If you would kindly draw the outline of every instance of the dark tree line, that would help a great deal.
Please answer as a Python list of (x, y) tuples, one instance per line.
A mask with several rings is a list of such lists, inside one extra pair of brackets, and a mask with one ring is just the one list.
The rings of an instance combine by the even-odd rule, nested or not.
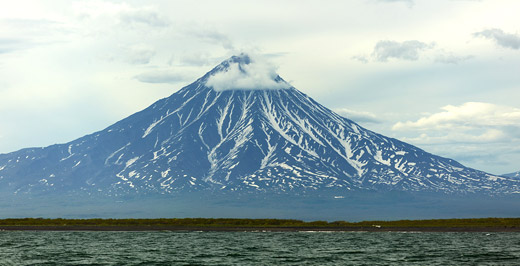
[(0, 219), (0, 226), (142, 226), (196, 227), (304, 227), (328, 227), (332, 228), (351, 227), (440, 227), (467, 228), (484, 228), (488, 227), (501, 228), (513, 228), (520, 227), (520, 218), (490, 218), (468, 219), (443, 219), (421, 220), (379, 221), (367, 221), (352, 223), (354, 222), (338, 221), (331, 222), (323, 221), (318, 221), (306, 222), (301, 220), (285, 219), (246, 219), (224, 218), (172, 218), (150, 219), (103, 219), (99, 218), (93, 219), (65, 219), (59, 218), (55, 219), (39, 218)]

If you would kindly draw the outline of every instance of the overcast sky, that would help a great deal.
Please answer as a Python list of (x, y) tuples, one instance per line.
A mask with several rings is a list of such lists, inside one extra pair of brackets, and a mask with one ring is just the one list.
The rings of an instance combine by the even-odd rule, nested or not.
[(0, 154), (28, 147), (37, 147), (66, 142), (102, 129), (187, 85), (229, 56), (245, 50), (259, 54), (278, 67), (277, 72), (295, 87), (324, 105), (376, 132), (408, 142), (435, 154), (455, 159), (468, 166), (497, 174), (520, 171), (520, 0), (436, 0), (240, 1), (2, 1), (0, 12)]

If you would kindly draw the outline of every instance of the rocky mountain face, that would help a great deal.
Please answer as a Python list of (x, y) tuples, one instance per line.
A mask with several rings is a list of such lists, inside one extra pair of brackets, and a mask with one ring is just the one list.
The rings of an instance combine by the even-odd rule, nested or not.
[(302, 194), (331, 189), (342, 191), (421, 191), (451, 193), (465, 193), (482, 192), (490, 194), (520, 193), (519, 180), (493, 175), (466, 167), (453, 160), (437, 156), (395, 139), (386, 137), (366, 129), (326, 108), (287, 83), (278, 74), (271, 77), (275, 88), (216, 90), (207, 82), (210, 78), (238, 69), (243, 76), (254, 75), (247, 66), (255, 63), (246, 55), (231, 57), (197, 80), (168, 97), (157, 101), (149, 107), (118, 122), (101, 131), (80, 138), (71, 142), (42, 148), (31, 148), (0, 155), (0, 192), (10, 194), (80, 193), (107, 195), (128, 195), (171, 194), (193, 191), (207, 191), (229, 193), (249, 193)]

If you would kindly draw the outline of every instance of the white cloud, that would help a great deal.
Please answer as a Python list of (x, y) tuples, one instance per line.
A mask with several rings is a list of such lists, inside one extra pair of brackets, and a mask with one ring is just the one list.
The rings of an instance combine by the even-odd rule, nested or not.
[(445, 144), (452, 143), (450, 144), (473, 143), (489, 143), (502, 142), (506, 140), (508, 136), (502, 131), (498, 129), (486, 129), (481, 132), (476, 133), (472, 134), (464, 131), (460, 131), (444, 132), (447, 134), (438, 134), (438, 132), (434, 132), (422, 133), (418, 136), (412, 137), (404, 137), (400, 139), (406, 142), (413, 143), (435, 145), (441, 144)]
[(375, 114), (369, 112), (352, 110), (347, 108), (338, 108), (334, 109), (334, 111), (339, 114), (343, 116), (356, 122), (364, 123), (379, 123), (381, 122), (377, 117)]
[(417, 132), (420, 136), (404, 138), (403, 140), (418, 143), (424, 143), (428, 144), (439, 143), (487, 143), (507, 141), (511, 141), (514, 139), (520, 139), (520, 109), (511, 107), (479, 102), (468, 102), (458, 106), (454, 106), (450, 105), (442, 107), (444, 111), (420, 118), (416, 121), (399, 122), (393, 125), (392, 129), (396, 131), (408, 131)]
[(287, 83), (277, 79), (278, 75), (276, 72), (276, 68), (271, 64), (257, 57), (251, 58), (246, 55), (242, 54), (240, 62), (231, 62), (228, 68), (213, 75), (207, 80), (206, 85), (217, 91), (232, 90), (281, 89), (285, 89), (291, 86)]
[(475, 102), (467, 102), (460, 106), (449, 105), (442, 107), (443, 112), (436, 113), (426, 117), (421, 118), (416, 121), (398, 122), (393, 126), (393, 130), (422, 129), (427, 130), (453, 128), (481, 127), (504, 126), (520, 126), (520, 109), (506, 106), (502, 106), (489, 103)]
[(506, 33), (503, 30), (495, 28), (493, 29), (489, 29), (479, 32), (477, 32), (473, 33), (473, 36), (478, 37), (483, 37), (495, 41), (497, 45), (498, 45), (505, 48), (509, 48), (517, 50), (520, 49), (520, 35), (516, 34), (512, 34)]
[(386, 40), (384, 41), (379, 41), (375, 46), (372, 55), (377, 61), (383, 62), (387, 62), (391, 58), (407, 60), (411, 61), (415, 61), (419, 59), (420, 52), (434, 47), (434, 44), (429, 44), (415, 40), (400, 42)]
[(499, 174), (518, 167), (520, 147), (520, 108), (481, 102), (468, 102), (458, 106), (449, 105), (442, 107), (442, 111), (424, 116), (418, 120), (394, 123), (392, 131), (398, 134), (400, 140), (416, 145), (432, 153), (454, 159), (471, 167)]

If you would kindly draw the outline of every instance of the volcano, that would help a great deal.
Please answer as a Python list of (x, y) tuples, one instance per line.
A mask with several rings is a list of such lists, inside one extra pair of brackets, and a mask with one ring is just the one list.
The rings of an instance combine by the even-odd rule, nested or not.
[(377, 193), (399, 192), (430, 193), (445, 195), (483, 194), (488, 195), (512, 195), (520, 192), (520, 180), (494, 175), (466, 167), (453, 160), (434, 155), (412, 145), (373, 132), (321, 105), (289, 84), (274, 72), (261, 67), (247, 55), (243, 54), (228, 59), (194, 82), (169, 96), (103, 130), (66, 143), (40, 148), (29, 148), (0, 155), (0, 194), (9, 200), (14, 195), (24, 195), (29, 197), (58, 198), (67, 196), (72, 198), (123, 197), (163, 195), (185, 195), (191, 193), (240, 196), (247, 195), (330, 195), (364, 192)]
[(389, 191), (429, 191), (449, 193), (508, 193), (519, 192), (518, 181), (468, 168), (453, 160), (437, 156), (395, 139), (386, 137), (366, 129), (324, 107), (286, 82), (274, 72), (255, 73), (255, 62), (247, 55), (243, 54), (226, 60), (199, 79), (170, 96), (156, 102), (142, 111), (128, 117), (103, 130), (67, 143), (41, 148), (30, 148), (7, 154), (0, 155), (0, 185), (3, 193), (68, 193), (83, 192), (109, 195), (168, 193), (205, 190), (244, 193), (287, 193), (296, 194), (327, 189)]

